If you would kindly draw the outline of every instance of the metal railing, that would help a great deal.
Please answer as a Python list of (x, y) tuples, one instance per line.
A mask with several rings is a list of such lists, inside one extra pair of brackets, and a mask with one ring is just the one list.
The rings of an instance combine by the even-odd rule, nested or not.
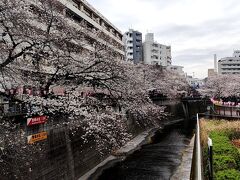
[(196, 129), (195, 138), (194, 149), (192, 161), (192, 168), (191, 175), (191, 179), (196, 180), (203, 180), (203, 176), (202, 159), (202, 154), (200, 138), (200, 128), (199, 117), (197, 113), (197, 120)]

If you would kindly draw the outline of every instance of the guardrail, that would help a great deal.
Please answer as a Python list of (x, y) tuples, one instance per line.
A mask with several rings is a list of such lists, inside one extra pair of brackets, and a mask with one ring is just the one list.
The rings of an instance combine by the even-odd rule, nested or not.
[(202, 159), (202, 155), (200, 139), (200, 128), (199, 117), (197, 113), (197, 120), (196, 129), (195, 138), (194, 149), (192, 161), (192, 162), (191, 179), (196, 180), (203, 180), (203, 176)]
[(236, 106), (231, 106), (223, 105), (213, 104), (213, 108), (216, 114), (221, 115), (235, 117), (239, 117), (240, 119), (240, 107)]

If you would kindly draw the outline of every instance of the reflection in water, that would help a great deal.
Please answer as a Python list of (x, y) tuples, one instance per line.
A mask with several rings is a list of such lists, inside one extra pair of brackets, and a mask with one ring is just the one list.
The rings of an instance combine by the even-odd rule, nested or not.
[(168, 180), (172, 176), (174, 172), (181, 162), (182, 152), (190, 142), (190, 136), (185, 135), (178, 126), (178, 128), (169, 129), (165, 132), (160, 134), (156, 136), (155, 142), (152, 144), (146, 145), (140, 150), (136, 152), (128, 158), (123, 162), (118, 163), (115, 167), (105, 170), (99, 179), (100, 180)]

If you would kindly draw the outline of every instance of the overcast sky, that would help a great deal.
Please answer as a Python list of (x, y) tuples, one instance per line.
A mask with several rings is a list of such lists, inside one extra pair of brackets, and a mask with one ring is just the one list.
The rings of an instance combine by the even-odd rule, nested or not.
[(172, 50), (173, 64), (184, 66), (184, 71), (191, 75), (192, 75), (194, 71), (195, 77), (203, 78), (207, 76), (207, 68), (213, 68), (213, 54), (216, 53), (219, 58), (232, 55), (234, 49), (240, 49), (240, 0), (86, 0), (98, 10), (117, 27), (123, 32), (127, 31), (130, 28), (141, 31), (145, 37), (146, 32), (153, 32), (155, 35), (155, 40), (160, 43), (172, 46)]

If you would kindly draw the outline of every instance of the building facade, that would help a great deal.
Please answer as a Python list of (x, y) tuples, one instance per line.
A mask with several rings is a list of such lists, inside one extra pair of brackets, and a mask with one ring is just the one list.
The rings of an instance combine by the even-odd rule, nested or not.
[(167, 46), (154, 41), (154, 34), (152, 33), (147, 33), (145, 37), (145, 41), (143, 44), (143, 50), (144, 64), (148, 64), (166, 66), (164, 67), (171, 65), (172, 61), (171, 52), (171, 46)]
[[(83, 24), (87, 31), (86, 32), (89, 36), (90, 37), (99, 42), (113, 49), (118, 55), (121, 59), (123, 59), (125, 54), (124, 50), (123, 35), (120, 30), (116, 27), (100, 13), (92, 6), (86, 1), (84, 0), (56, 0), (59, 1), (64, 7), (65, 15), (73, 20), (81, 26), (82, 26)], [(89, 46), (86, 46), (87, 49), (91, 50), (91, 43), (90, 41)]]
[(134, 62), (132, 63), (137, 64), (143, 62), (143, 57), (142, 53), (143, 49), (142, 44), (142, 33), (138, 31), (134, 31), (133, 29), (129, 29), (129, 31), (124, 34), (123, 39), (125, 46), (125, 60), (127, 61)]
[(240, 74), (240, 50), (236, 50), (236, 52), (235, 50), (232, 57), (226, 57), (222, 58), (219, 60), (218, 61), (218, 74)]
[(195, 78), (192, 76), (188, 76), (187, 74), (186, 79), (189, 85), (193, 88), (198, 88), (204, 85), (204, 80), (202, 79)]
[(216, 74), (215, 69), (208, 69), (208, 77), (212, 77), (217, 75), (217, 72)]
[(166, 69), (174, 72), (180, 75), (181, 76), (185, 76), (185, 74), (183, 70), (184, 67), (182, 66), (174, 65), (170, 65), (166, 67)]

